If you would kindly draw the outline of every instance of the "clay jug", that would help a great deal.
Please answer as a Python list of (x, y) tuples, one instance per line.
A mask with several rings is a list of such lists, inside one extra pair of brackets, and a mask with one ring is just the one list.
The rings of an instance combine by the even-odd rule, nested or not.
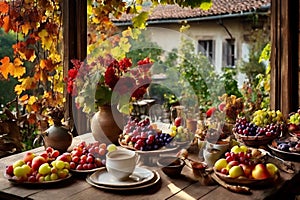
[(64, 126), (61, 121), (63, 117), (63, 109), (61, 108), (54, 108), (49, 115), (50, 115), (53, 120), (54, 124), (50, 126), (47, 130), (44, 131), (40, 134), (39, 135), (34, 142), (34, 144), (41, 139), (42, 139), (42, 143), (44, 144), (45, 148), (50, 147), (60, 151), (62, 153), (67, 151), (70, 146), (71, 146), (73, 137), (68, 127)]
[(50, 126), (42, 135), (44, 143), (45, 148), (50, 147), (51, 147), (60, 151), (61, 152), (65, 152), (67, 151), (69, 146), (71, 146), (72, 142), (72, 135), (68, 129), (62, 126), (58, 126), (54, 124), (55, 125)]
[(122, 131), (124, 124), (123, 116), (118, 110), (116, 106), (112, 106), (108, 105), (107, 106), (103, 106), (99, 107), (99, 111), (95, 113), (91, 120), (91, 126), (92, 134), (95, 140), (101, 142), (108, 144), (111, 143), (118, 144), (118, 139)]

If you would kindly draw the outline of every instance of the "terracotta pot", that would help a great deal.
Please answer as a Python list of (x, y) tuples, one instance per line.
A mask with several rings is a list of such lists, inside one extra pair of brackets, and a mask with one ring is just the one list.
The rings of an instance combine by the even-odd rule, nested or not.
[(99, 111), (95, 113), (95, 114), (91, 120), (91, 128), (93, 136), (96, 141), (102, 142), (107, 144), (111, 143), (118, 144), (118, 140), (119, 136), (122, 132), (122, 131), (124, 124), (123, 115), (119, 112), (115, 106), (100, 106)]
[(65, 127), (56, 125), (52, 125), (42, 134), (40, 135), (42, 136), (45, 148), (50, 147), (51, 147), (60, 151), (61, 152), (66, 152), (69, 146), (70, 147), (71, 146), (73, 137), (69, 130)]

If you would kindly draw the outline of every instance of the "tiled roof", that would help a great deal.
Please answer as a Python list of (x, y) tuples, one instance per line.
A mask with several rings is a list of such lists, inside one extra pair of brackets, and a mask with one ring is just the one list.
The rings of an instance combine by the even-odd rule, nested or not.
[[(192, 9), (187, 7), (183, 8), (176, 5), (160, 5), (154, 8), (154, 9), (150, 15), (148, 21), (166, 20), (171, 19), (184, 19), (200, 17), (213, 16), (239, 13), (253, 11), (270, 5), (271, 0), (212, 0), (213, 5), (210, 9), (206, 11), (196, 8)], [(121, 18), (113, 21), (118, 22), (123, 22), (130, 21), (133, 15), (127, 14), (123, 14)], [(149, 8), (145, 8), (145, 10), (149, 10)]]

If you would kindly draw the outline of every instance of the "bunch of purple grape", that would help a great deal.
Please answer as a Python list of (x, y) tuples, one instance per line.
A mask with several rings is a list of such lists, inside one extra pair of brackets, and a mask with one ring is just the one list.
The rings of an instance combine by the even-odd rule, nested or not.
[(240, 134), (240, 135), (251, 136), (270, 136), (279, 134), (282, 130), (282, 124), (276, 123), (269, 124), (264, 127), (260, 127), (250, 122), (249, 123), (245, 117), (243, 117), (237, 119), (235, 125), (233, 129), (234, 132)]
[(126, 145), (135, 148), (136, 150), (147, 151), (156, 150), (161, 148), (162, 147), (167, 146), (171, 146), (171, 142), (173, 138), (167, 133), (163, 133), (160, 131), (151, 126), (150, 121), (148, 118), (139, 121), (131, 118), (128, 121), (124, 128), (124, 129), (121, 142)]

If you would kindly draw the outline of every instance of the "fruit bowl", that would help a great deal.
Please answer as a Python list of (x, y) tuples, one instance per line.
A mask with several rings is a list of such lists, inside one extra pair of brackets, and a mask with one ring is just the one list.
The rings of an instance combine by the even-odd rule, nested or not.
[(233, 132), (233, 133), (235, 137), (238, 141), (243, 143), (248, 146), (255, 147), (261, 146), (262, 145), (266, 145), (268, 144), (277, 137), (278, 137), (279, 134), (274, 134), (270, 136), (263, 135), (261, 136), (257, 136), (241, 135), (235, 132)]
[(120, 138), (119, 140), (119, 143), (121, 147), (131, 150), (136, 151), (138, 154), (143, 155), (151, 154), (155, 155), (153, 154), (167, 153), (175, 151), (179, 148), (179, 145), (169, 144), (171, 145), (161, 147), (161, 148), (154, 150), (138, 150), (131, 146), (125, 144), (121, 142)]
[(19, 180), (14, 177), (12, 177), (4, 173), (4, 177), (8, 179), (7, 180), (13, 184), (20, 185), (36, 186), (38, 185), (42, 186), (47, 185), (47, 186), (52, 185), (57, 185), (58, 183), (62, 183), (68, 180), (72, 177), (72, 175), (70, 172), (65, 178), (61, 178), (54, 180), (39, 182), (33, 182), (29, 181)]
[(298, 137), (292, 136), (288, 136), (290, 137), (284, 137), (276, 139), (273, 140), (271, 144), (268, 145), (268, 147), (272, 152), (275, 155), (283, 159), (291, 160), (295, 161), (299, 161), (300, 159), (300, 140)]
[(260, 179), (248, 178), (244, 176), (241, 176), (237, 178), (233, 178), (227, 175), (221, 173), (215, 170), (215, 168), (214, 167), (214, 172), (220, 179), (229, 184), (238, 185), (240, 185), (252, 187), (263, 186), (267, 186), (272, 184), (279, 178), (279, 174), (277, 173), (274, 177), (270, 177), (265, 179)]

